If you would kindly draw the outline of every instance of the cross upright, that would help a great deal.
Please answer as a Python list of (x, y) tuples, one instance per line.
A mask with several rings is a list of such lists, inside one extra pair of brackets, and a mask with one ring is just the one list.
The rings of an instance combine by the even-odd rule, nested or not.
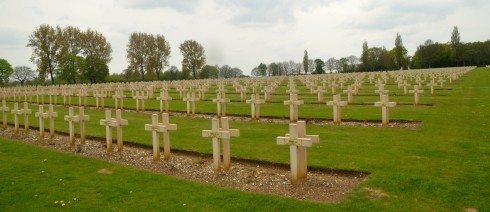
[(424, 82), (423, 78), (422, 80), (420, 76), (417, 77), (415, 82), (417, 83), (419, 87), (422, 87), (422, 83)]
[(389, 102), (389, 96), (387, 95), (382, 95), (380, 101), (374, 103), (374, 106), (383, 108), (382, 109), (382, 124), (383, 126), (387, 126), (389, 123), (389, 107), (393, 107), (396, 106), (396, 102)]
[[(306, 148), (302, 146), (298, 146), (298, 178), (301, 179), (305, 179), (307, 176), (307, 155)], [(306, 122), (304, 121), (299, 121), (295, 124), (297, 124), (298, 134), (298, 138), (310, 138), (312, 142), (312, 144), (318, 144), (319, 142), (319, 136), (317, 135), (307, 135), (306, 132)], [(288, 137), (291, 135), (288, 133), (284, 136)]]
[(31, 114), (31, 109), (29, 109), (28, 104), (27, 102), (24, 102), (24, 107), (22, 111), (22, 113), (24, 116), (24, 133), (27, 134), (29, 130), (29, 114)]
[(256, 120), (260, 119), (260, 104), (266, 103), (265, 102), (264, 100), (260, 100), (260, 95), (259, 93), (255, 93), (251, 95), (251, 99), (246, 101), (247, 104), (251, 104), (251, 118)]
[(89, 115), (86, 115), (84, 112), (84, 107), (79, 107), (79, 111), (78, 120), (80, 127), (80, 136), (81, 144), (85, 144), (86, 139), (85, 138), (85, 121), (89, 121), (90, 119)]
[(39, 117), (39, 137), (40, 139), (44, 139), (44, 119), (48, 117), (48, 113), (46, 113), (45, 114), (43, 105), (39, 105), (39, 111), (35, 113), (35, 117)]
[(298, 120), (298, 106), (305, 103), (304, 102), (303, 100), (298, 100), (297, 94), (295, 93), (290, 93), (290, 99), (284, 102), (285, 105), (290, 105), (290, 122), (297, 122)]
[[(221, 129), (219, 127), (219, 118), (212, 118), (212, 130), (202, 130), (202, 136), (207, 138), (210, 137), (212, 138), (213, 154), (213, 170), (215, 174), (219, 174), (221, 170), (220, 161), (221, 154), (220, 153), (220, 139), (223, 143), (229, 140), (231, 136), (239, 136), (239, 130), (232, 130), (228, 129), (228, 121), (227, 117), (222, 117), (222, 122), (225, 122)], [(225, 155), (229, 156), (229, 142), (227, 149), (225, 146), (223, 151), (224, 161), (227, 160), (229, 161)], [(227, 153), (224, 152), (227, 151)], [(229, 169), (229, 164), (228, 167)]]
[(74, 132), (74, 122), (78, 122), (79, 118), (79, 116), (74, 114), (74, 109), (73, 107), (69, 107), (69, 114), (64, 116), (64, 120), (69, 122), (69, 136), (70, 146), (74, 146), (75, 145)]
[(218, 92), (217, 94), (217, 98), (212, 100), (214, 102), (217, 104), (217, 113), (218, 117), (226, 116), (226, 103), (229, 103), (230, 101), (230, 99), (227, 99), (225, 95), (225, 93)]
[(319, 103), (323, 103), (324, 101), (323, 97), (325, 92), (326, 92), (323, 88), (323, 86), (318, 86), (316, 91), (315, 89), (313, 92), (317, 92), (318, 97), (318, 101)]
[(272, 91), (270, 90), (272, 90), (271, 86), (265, 86), (262, 91), (263, 93), (264, 91), (264, 101), (267, 102), (270, 100), (270, 95)]
[(166, 131), (164, 132), (163, 133), (163, 140), (164, 150), (163, 154), (164, 160), (169, 160), (171, 156), (171, 152), (170, 147), (171, 149), (170, 140), (170, 132), (168, 131), (173, 131), (177, 130), (177, 125), (175, 124), (170, 124), (169, 119), (169, 114), (167, 113), (162, 113), (162, 124), (166, 127)]
[(116, 110), (116, 118), (111, 118), (111, 110), (107, 109), (105, 113), (105, 119), (101, 119), (100, 121), (100, 125), (102, 125), (106, 126), (106, 135), (107, 153), (112, 152), (112, 128), (110, 127), (116, 127), (117, 131), (117, 138), (118, 150), (119, 154), (122, 154), (123, 148), (122, 129), (121, 125), (122, 126), (128, 125), (128, 120), (124, 119), (122, 119), (121, 110), (119, 109)]
[(205, 94), (207, 90), (206, 86), (202, 85), (200, 85), (197, 90), (198, 92), (198, 97), (200, 100), (204, 100), (205, 98)]
[(340, 94), (336, 94), (338, 95), (333, 95), (333, 100), (328, 102), (327, 103), (328, 106), (333, 106), (333, 120), (334, 124), (340, 124), (341, 120), (341, 107), (347, 105), (347, 102), (345, 101), (341, 101), (341, 97)]
[(415, 105), (418, 105), (419, 103), (419, 96), (422, 92), (423, 93), (424, 90), (419, 89), (418, 85), (414, 85), (414, 89), (409, 91), (409, 92), (414, 94), (415, 101)]
[(430, 83), (426, 85), (431, 87), (430, 88), (431, 95), (434, 95), (434, 86), (435, 86), (438, 84), (434, 82), (434, 79), (431, 79)]
[(385, 86), (386, 85), (382, 84), (378, 86), (378, 90), (375, 90), (374, 93), (378, 93), (380, 97), (385, 94), (389, 93), (389, 90), (385, 90), (384, 88)]
[(330, 83), (332, 94), (336, 94), (336, 88), (338, 87), (338, 83), (337, 85), (336, 81), (332, 81), (331, 85)]
[(140, 111), (140, 103), (141, 105), (141, 111), (145, 111), (145, 100), (149, 98), (148, 96), (144, 94), (144, 91), (139, 91), (139, 89), (133, 97), (136, 101), (136, 111)]
[(412, 86), (410, 84), (409, 85), (405, 79), (402, 84), (400, 85), (404, 87), (404, 95), (406, 96), (408, 93), (408, 86)]
[(352, 104), (352, 97), (355, 92), (355, 90), (352, 85), (351, 85), (347, 87), (347, 90), (343, 90), (343, 93), (347, 93), (347, 102), (348, 104)]
[(152, 123), (150, 124), (145, 124), (144, 128), (146, 132), (147, 131), (152, 131), (153, 151), (153, 160), (155, 161), (159, 161), (160, 157), (159, 141), (159, 137), (158, 133), (162, 133), (167, 131), (166, 126), (162, 124), (158, 123), (158, 114), (153, 114), (152, 117)]
[(438, 82), (440, 83), (440, 87), (443, 88), (445, 80), (444, 79), (442, 76), (440, 76)]
[[(231, 166), (230, 142), (230, 138), (222, 138), (223, 154), (223, 167), (225, 171), (229, 170)], [(229, 132), (230, 137), (236, 137), (240, 134), (238, 129), (229, 129), (229, 122), (228, 117), (221, 117), (221, 126), (220, 130), (222, 131)]]
[(55, 132), (54, 125), (54, 118), (59, 116), (57, 112), (54, 112), (53, 105), (51, 104), (50, 103), (48, 112), (46, 112), (49, 118), (50, 126), (50, 140), (53, 141), (55, 135), (54, 130)]
[(7, 114), (9, 110), (9, 107), (6, 106), (6, 101), (4, 98), (2, 101), (2, 106), (0, 107), (0, 111), (2, 111), (3, 125), (3, 126), (4, 131), (7, 127)]
[[(124, 98), (126, 97), (123, 90), (122, 89), (118, 89), (116, 90), (114, 95), (112, 95), (112, 98), (114, 98), (115, 104), (115, 109), (117, 110), (118, 108), (123, 109), (124, 103)], [(118, 99), (120, 101), (119, 108), (118, 105)]]
[(87, 100), (88, 92), (86, 88), (82, 87), (79, 91), (77, 95), (79, 98), (79, 106), (86, 106), (87, 102)]
[(241, 102), (244, 102), (246, 99), (247, 91), (247, 87), (245, 86), (241, 86), (240, 91), (239, 89), (240, 93), (240, 98)]
[[(168, 112), (168, 107), (169, 109), (168, 102), (168, 101), (172, 100), (172, 96), (171, 98), (168, 94), (168, 90), (166, 89), (162, 89), (159, 96), (155, 98), (160, 101), (160, 112)], [(164, 104), (165, 106), (165, 107), (163, 106)]]
[(14, 109), (11, 110), (11, 112), (14, 116), (14, 120), (15, 134), (19, 134), (19, 118), (18, 116), (23, 114), (23, 109), (18, 109), (18, 104), (16, 101), (14, 104)]
[(107, 95), (105, 91), (94, 91), (93, 97), (94, 96), (96, 100), (96, 108), (99, 108), (99, 101), (100, 103), (100, 108), (104, 109), (104, 100), (106, 96)]
[[(182, 100), (187, 102), (187, 114), (190, 114), (195, 115), (195, 102), (198, 101), (198, 98), (195, 97), (195, 92), (193, 91), (188, 91), (187, 93), (187, 97), (183, 98), (184, 99)], [(192, 92), (192, 96), (191, 94)]]
[(299, 182), (298, 175), (299, 177), (299, 170), (307, 169), (299, 166), (306, 165), (303, 163), (299, 164), (300, 158), (299, 151), (299, 147), (303, 147), (303, 148), (312, 146), (312, 138), (300, 138), (298, 134), (299, 129), (297, 123), (289, 123), (289, 136), (279, 137), (276, 138), (276, 143), (279, 145), (290, 145), (290, 158), (291, 180), (291, 184), (298, 184)]

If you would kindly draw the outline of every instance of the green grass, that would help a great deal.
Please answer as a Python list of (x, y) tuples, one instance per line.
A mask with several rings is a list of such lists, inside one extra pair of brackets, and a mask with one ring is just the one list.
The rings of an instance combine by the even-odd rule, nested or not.
[[(490, 118), (490, 83), (490, 68), (478, 68), (460, 79), (436, 91), (436, 96), (430, 96), (427, 89), (421, 99), (422, 103), (434, 106), (414, 106), (409, 104), (414, 101), (412, 96), (403, 96), (402, 89), (395, 90), (396, 84), (389, 85), (391, 101), (407, 104), (393, 108), (390, 115), (392, 119), (422, 121), (422, 128), (414, 130), (407, 129), (336, 126), (307, 126), (307, 134), (320, 134), (320, 144), (314, 146), (308, 150), (309, 165), (314, 167), (366, 171), (373, 174), (343, 202), (339, 204), (321, 204), (304, 202), (263, 195), (249, 194), (181, 181), (175, 185), (183, 188), (173, 188), (173, 192), (185, 191), (186, 197), (199, 200), (197, 210), (216, 210), (215, 205), (227, 205), (226, 198), (233, 198), (233, 204), (223, 210), (299, 210), (303, 209), (318, 210), (371, 210), (418, 211), (463, 210), (467, 208), (475, 208), (481, 211), (490, 210), (490, 171)], [(275, 145), (275, 137), (287, 133), (288, 125), (231, 121), (229, 127), (241, 129), (241, 137), (232, 138), (231, 156), (282, 163), (288, 163), (289, 153), (287, 147)], [(201, 130), (210, 128), (211, 123), (208, 119), (170, 117), (170, 122), (178, 124), (178, 130), (171, 133), (172, 148), (207, 153), (211, 153), (210, 139), (200, 138)], [(24, 186), (33, 185), (42, 191), (53, 185), (33, 177), (39, 174), (22, 169), (24, 159), (11, 160), (21, 164), (5, 162), (21, 152), (2, 150), (0, 169), (2, 174), (9, 173), (13, 179), (26, 173)], [(130, 126), (124, 127), (124, 141), (151, 145), (150, 133), (143, 130), (143, 125), (150, 122), (150, 116), (136, 113), (125, 113), (123, 117), (129, 119)], [(380, 120), (381, 110), (368, 104), (343, 107), (342, 119), (367, 120)], [(272, 99), (273, 103), (262, 105), (262, 115), (288, 117), (288, 107), (279, 102), (289, 97), (285, 95), (275, 95)], [(314, 117), (331, 118), (331, 108), (317, 104), (300, 105), (300, 117)], [(104, 127), (97, 124), (103, 117), (103, 111), (87, 110), (91, 120), (87, 124), (89, 136), (104, 137)], [(160, 199), (158, 203), (153, 199), (142, 196), (134, 199), (151, 210), (154, 205), (174, 207), (174, 211), (179, 209), (174, 200)], [(379, 98), (371, 93), (375, 86), (366, 84), (360, 95), (353, 98), (355, 103), (372, 103)], [(250, 105), (233, 101), (227, 108), (230, 114), (249, 114)], [(380, 189), (396, 197), (371, 200), (363, 187)], [(67, 108), (56, 107), (60, 115), (56, 122), (56, 129), (67, 133), (67, 125), (61, 117), (67, 113)], [(147, 172), (126, 168), (129, 176), (121, 176), (121, 188), (131, 187), (130, 176)], [(210, 101), (198, 103), (198, 112), (215, 112), (215, 105)], [(23, 158), (38, 156), (39, 149), (32, 147), (25, 147)], [(306, 95), (305, 100), (311, 103), (316, 102), (316, 95), (308, 96), (309, 92), (302, 85), (300, 91)], [(95, 210), (101, 205), (118, 203), (115, 199), (107, 199), (107, 203), (86, 203)], [(171, 103), (170, 109), (184, 108), (184, 102), (174, 99)], [(51, 202), (37, 201), (31, 197), (32, 205), (52, 207)], [(68, 174), (74, 171), (73, 165), (67, 164), (67, 168), (61, 168), (60, 174)], [(10, 189), (24, 191), (18, 184), (10, 185), (2, 179), (0, 183), (5, 183)], [(42, 166), (40, 156), (30, 169), (39, 170)], [(94, 179), (102, 177), (95, 173), (85, 172), (82, 176)], [(238, 101), (239, 95), (230, 93), (232, 87), (228, 85), (229, 97)], [(155, 109), (160, 106), (157, 101), (151, 101), (146, 105)], [(211, 193), (212, 199), (202, 197), (201, 189)], [(101, 162), (89, 159), (86, 166), (95, 166)], [(214, 98), (214, 88), (209, 88), (207, 99)], [(284, 84), (278, 88), (278, 94), (287, 89)], [(0, 148), (8, 148), (10, 142), (2, 142)], [(110, 190), (112, 184), (108, 183), (100, 189)], [(133, 107), (131, 100), (127, 100), (124, 105)], [(215, 204), (212, 200), (217, 199), (226, 203)], [(95, 196), (89, 190), (81, 193)], [(178, 93), (170, 92), (173, 97), (178, 98)], [(159, 196), (166, 196), (166, 192), (159, 192)], [(14, 202), (23, 200), (13, 196)], [(31, 121), (31, 125), (37, 126), (37, 121)], [(38, 107), (31, 107), (35, 113)], [(195, 187), (200, 191), (192, 192)], [(166, 178), (161, 175), (154, 178)], [(1, 204), (6, 198), (0, 198)], [(13, 119), (9, 114), (11, 124)]]

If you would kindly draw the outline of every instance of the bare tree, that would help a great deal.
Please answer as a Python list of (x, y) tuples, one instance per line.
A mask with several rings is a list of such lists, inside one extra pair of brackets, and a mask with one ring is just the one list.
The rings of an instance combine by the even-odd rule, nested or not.
[(20, 82), (21, 86), (23, 86), (25, 82), (34, 79), (36, 76), (35, 71), (33, 71), (30, 67), (24, 66), (16, 66), (13, 71), (12, 78)]

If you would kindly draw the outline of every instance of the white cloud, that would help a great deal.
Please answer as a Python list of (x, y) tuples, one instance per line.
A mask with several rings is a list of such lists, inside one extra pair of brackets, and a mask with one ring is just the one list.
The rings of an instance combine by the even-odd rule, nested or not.
[(490, 19), (490, 2), (482, 0), (461, 1), (457, 0), (413, 1), (363, 0), (308, 0), (304, 1), (282, 0), (195, 0), (187, 1), (127, 0), (123, 1), (111, 0), (64, 1), (60, 0), (2, 0), (0, 4), (3, 11), (0, 15), (0, 58), (6, 58), (13, 65), (34, 65), (29, 62), (31, 49), (25, 47), (29, 34), (40, 24), (58, 25), (62, 26), (71, 25), (76, 26), (83, 30), (91, 28), (104, 34), (113, 47), (113, 60), (110, 65), (111, 72), (119, 72), (127, 66), (126, 57), (126, 45), (131, 32), (144, 32), (164, 35), (169, 41), (172, 48), (170, 63), (180, 68), (181, 55), (178, 46), (185, 40), (192, 39), (202, 44), (207, 52), (208, 64), (228, 65), (241, 68), (246, 74), (255, 66), (262, 62), (266, 63), (291, 60), (301, 61), (304, 49), (308, 50), (310, 58), (320, 58), (324, 60), (330, 57), (360, 56), (362, 41), (367, 40), (370, 46), (378, 46), (393, 47), (396, 33), (401, 33), (405, 45), (412, 55), (418, 46), (428, 39), (438, 42), (448, 42), (453, 26), (458, 25), (463, 41), (481, 41), (489, 39), (490, 28), (484, 26), (484, 21)]

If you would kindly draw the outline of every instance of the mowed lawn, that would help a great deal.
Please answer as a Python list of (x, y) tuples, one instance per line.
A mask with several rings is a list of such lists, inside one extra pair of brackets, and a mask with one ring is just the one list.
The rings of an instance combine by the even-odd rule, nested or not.
[[(427, 87), (421, 101), (432, 106), (414, 106), (404, 105), (391, 109), (392, 119), (422, 121), (422, 127), (418, 129), (374, 128), (338, 126), (307, 126), (307, 133), (320, 135), (320, 144), (308, 149), (309, 165), (324, 168), (366, 171), (371, 173), (368, 179), (349, 195), (347, 199), (340, 204), (313, 203), (266, 195), (247, 193), (185, 181), (113, 164), (51, 151), (8, 141), (0, 141), (0, 185), (2, 189), (0, 196), (0, 207), (1, 211), (20, 210), (49, 210), (67, 208), (82, 210), (249, 210), (349, 210), (439, 211), (443, 210), (460, 211), (473, 208), (482, 211), (490, 211), (490, 109), (490, 68), (477, 68), (452, 84), (448, 84), (435, 96), (428, 95)], [(241, 136), (232, 140), (232, 156), (288, 164), (289, 148), (275, 145), (275, 137), (287, 132), (287, 125), (240, 122), (231, 122), (229, 127), (241, 129)], [(210, 121), (205, 119), (171, 117), (169, 122), (178, 124), (178, 130), (171, 133), (172, 148), (208, 153), (212, 152), (209, 140), (200, 137), (200, 130), (210, 128)], [(125, 141), (151, 145), (149, 132), (143, 132), (143, 125), (150, 122), (150, 116), (133, 113), (124, 113), (131, 126), (124, 128)], [(348, 106), (343, 111), (348, 118), (359, 120), (380, 120), (380, 109), (368, 106)], [(103, 118), (103, 112), (88, 110), (91, 120), (87, 124), (89, 136), (104, 137), (104, 128), (98, 125), (98, 120)], [(305, 117), (323, 116), (327, 118), (331, 117), (331, 108), (315, 104), (306, 106)], [(56, 124), (57, 130), (67, 132), (66, 123), (59, 117)], [(104, 167), (115, 171), (111, 174), (100, 174), (96, 172)], [(238, 114), (246, 114), (249, 108), (243, 105), (243, 109), (236, 109)], [(56, 107), (62, 118), (67, 109)], [(399, 97), (399, 102), (410, 102), (409, 97)], [(31, 125), (37, 126), (37, 120), (31, 115)], [(382, 191), (380, 195), (372, 195), (373, 190)], [(65, 206), (53, 202), (64, 200)], [(287, 106), (284, 110), (283, 116), (287, 116)], [(372, 102), (375, 97), (362, 102)], [(33, 113), (38, 110), (32, 106)]]

